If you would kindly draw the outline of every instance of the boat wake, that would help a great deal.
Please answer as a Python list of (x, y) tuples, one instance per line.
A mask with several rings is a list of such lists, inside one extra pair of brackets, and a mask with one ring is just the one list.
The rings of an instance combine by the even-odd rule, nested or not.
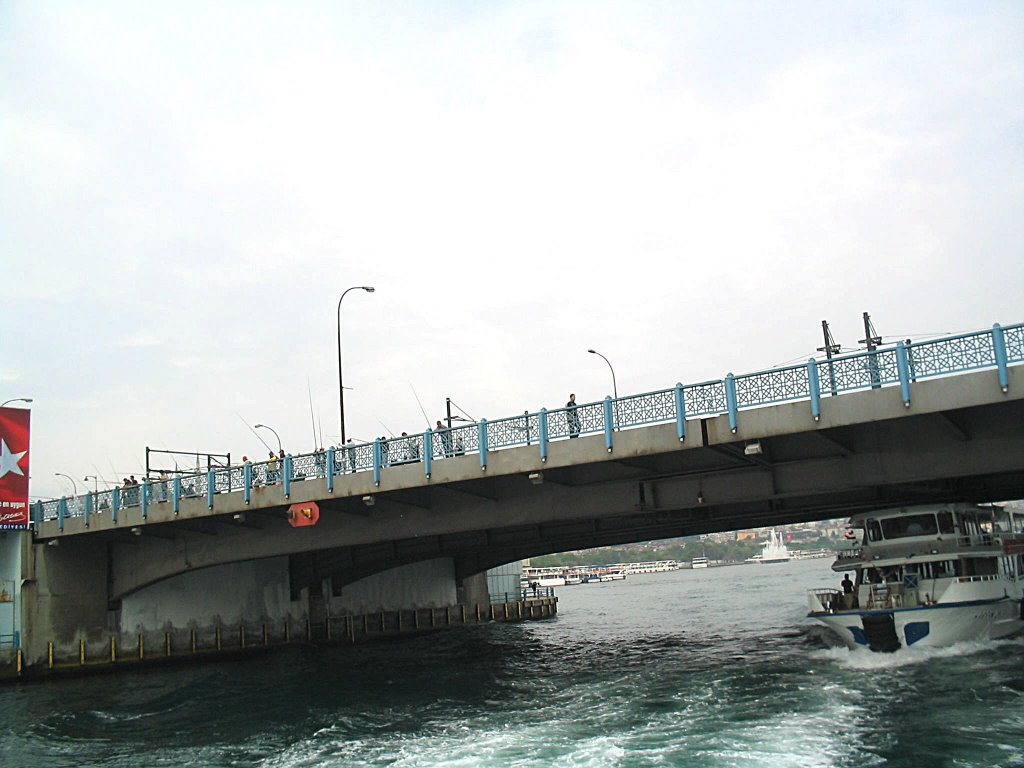
[(839, 646), (811, 651), (809, 655), (813, 659), (820, 659), (832, 661), (845, 668), (859, 670), (894, 669), (939, 659), (968, 657), (1001, 649), (1014, 648), (1016, 653), (1020, 653), (1024, 648), (1024, 637), (1009, 639), (974, 641), (964, 641), (943, 647), (903, 647), (891, 653), (875, 653), (865, 648), (849, 649), (844, 646)]

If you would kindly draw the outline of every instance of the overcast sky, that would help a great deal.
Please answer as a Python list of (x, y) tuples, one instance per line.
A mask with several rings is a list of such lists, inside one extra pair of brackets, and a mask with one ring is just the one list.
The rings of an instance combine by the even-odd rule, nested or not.
[(71, 490), (55, 472), (117, 480), (143, 471), (145, 447), (263, 457), (266, 450), (246, 425), (270, 424), (292, 453), (315, 447), (339, 439), (336, 302), (349, 286), (376, 286), (347, 294), (342, 312), (347, 432), (358, 438), (425, 429), (417, 394), (431, 422), (443, 417), (446, 395), (474, 418), (496, 418), (610, 395), (612, 375), (593, 347), (614, 364), (620, 394), (644, 392), (807, 359), (820, 344), (823, 318), (846, 350), (858, 347), (864, 310), (887, 341), (1024, 322), (1024, 5), (1020, 2), (440, 2), (3, 2), (0, 11), (0, 398), (32, 397), (31, 494), (48, 498)]

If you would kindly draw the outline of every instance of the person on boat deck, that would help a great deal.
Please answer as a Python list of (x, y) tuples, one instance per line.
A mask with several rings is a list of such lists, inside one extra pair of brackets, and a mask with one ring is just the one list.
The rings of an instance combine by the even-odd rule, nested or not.
[(841, 583), (842, 588), (844, 594), (852, 594), (854, 585), (848, 573), (844, 574), (844, 578)]

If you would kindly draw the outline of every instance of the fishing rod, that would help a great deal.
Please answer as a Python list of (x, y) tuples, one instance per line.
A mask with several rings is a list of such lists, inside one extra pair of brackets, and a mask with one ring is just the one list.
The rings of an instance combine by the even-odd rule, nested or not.
[(423, 415), (428, 429), (431, 428), (431, 424), (429, 418), (426, 413), (425, 409), (424, 409), (416, 391), (410, 381), (410, 387), (418, 404)]
[(314, 443), (313, 447), (315, 452), (318, 447), (316, 425), (314, 414), (311, 391), (311, 388), (308, 375), (307, 377), (307, 388), (309, 397), (309, 401), (311, 420), (311, 424), (313, 433)]
[(255, 430), (255, 429), (251, 426), (236, 412), (235, 412), (238, 417), (266, 448), (269, 452), (273, 453), (273, 450), (263, 439)]

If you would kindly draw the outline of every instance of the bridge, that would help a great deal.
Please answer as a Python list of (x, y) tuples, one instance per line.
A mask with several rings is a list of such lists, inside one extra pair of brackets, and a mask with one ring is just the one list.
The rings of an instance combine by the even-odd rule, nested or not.
[(240, 622), (287, 615), (312, 620), (405, 605), (478, 605), (518, 579), (514, 569), (502, 576), (499, 566), (545, 553), (628, 542), (838, 517), (857, 511), (912, 503), (1004, 500), (1024, 496), (1024, 323), (926, 341), (896, 344), (850, 355), (594, 402), (314, 453), (210, 470), (33, 505), (32, 535), (20, 543), (22, 626), (29, 662), (42, 660), (46, 641), (71, 648), (82, 639), (166, 626), (208, 626), (228, 616)]

